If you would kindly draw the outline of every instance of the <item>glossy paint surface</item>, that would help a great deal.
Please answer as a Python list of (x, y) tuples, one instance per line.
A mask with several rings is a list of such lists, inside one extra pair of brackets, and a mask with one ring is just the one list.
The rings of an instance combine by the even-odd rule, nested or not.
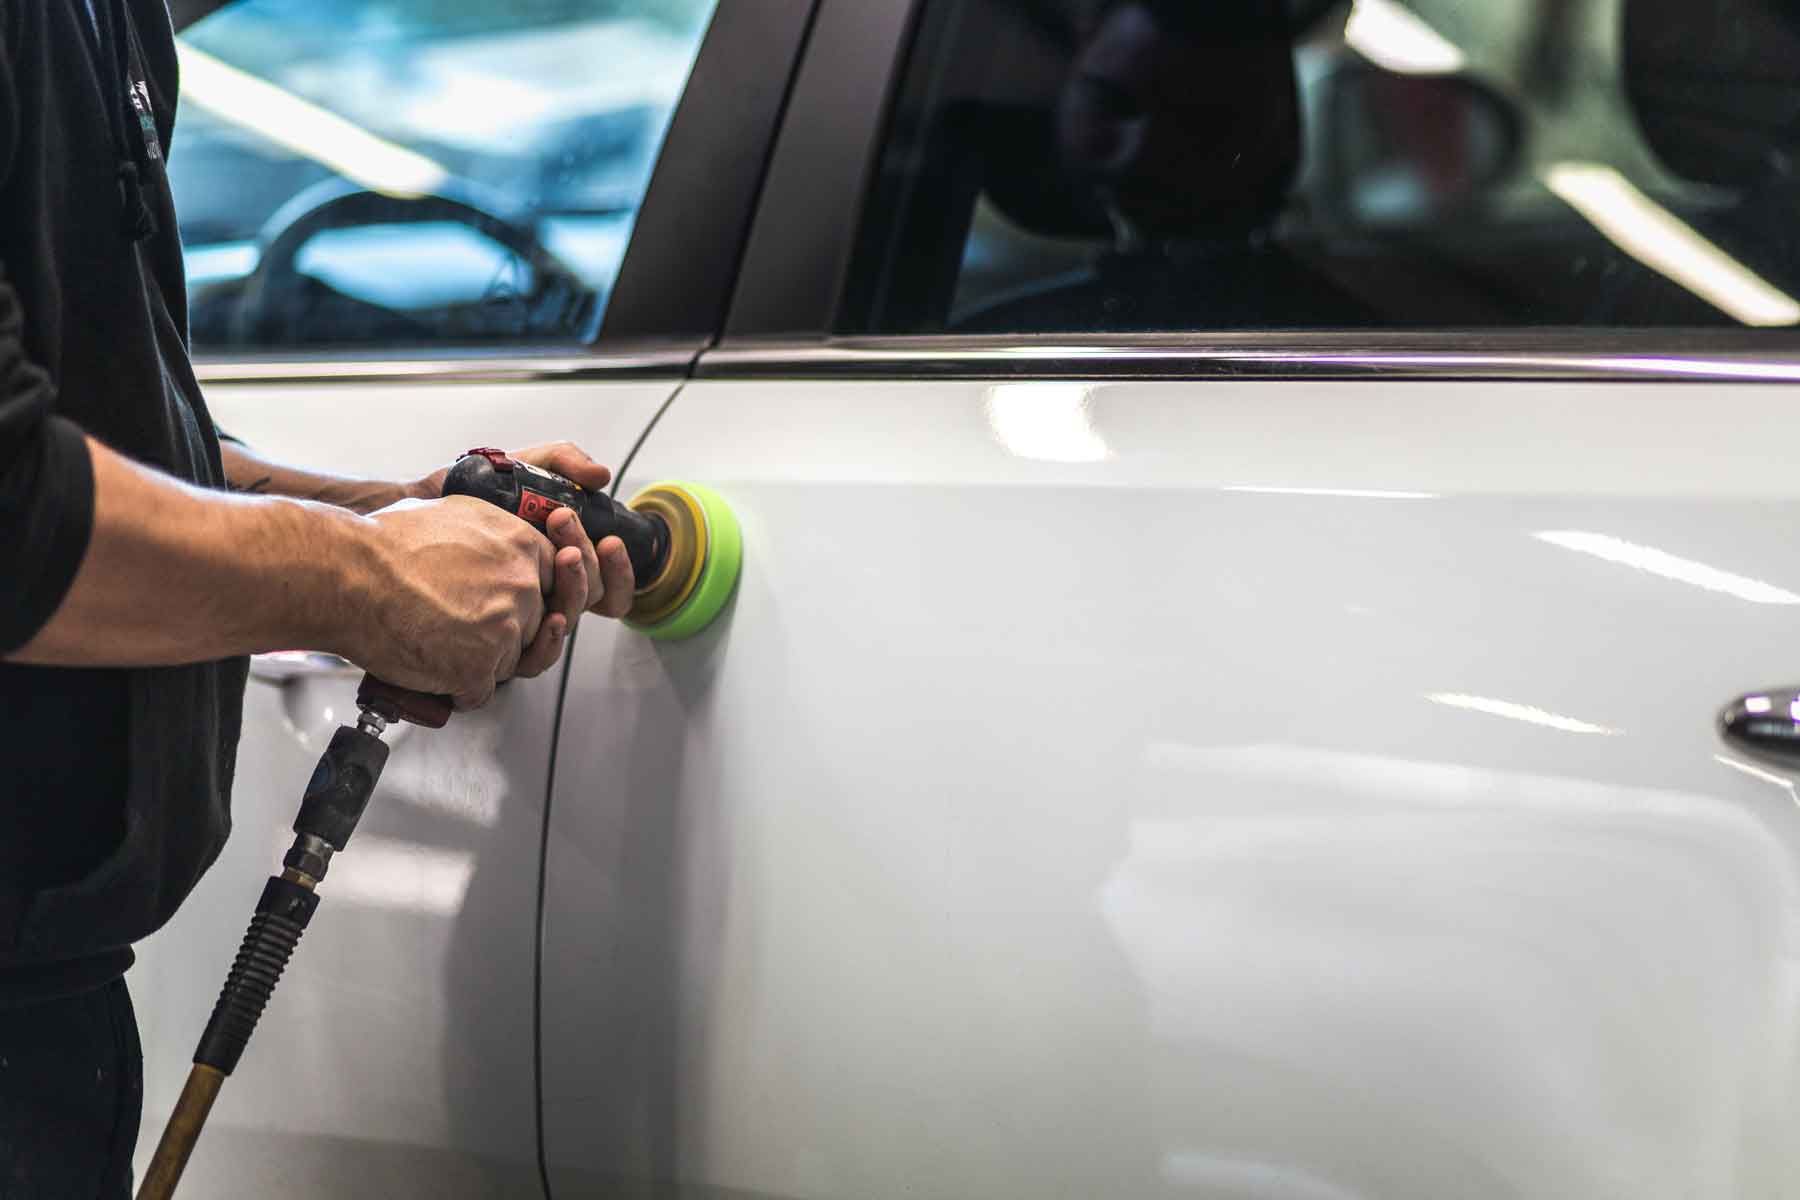
[(719, 381), (688, 386), (650, 436), (626, 488), (670, 475), (707, 481), (732, 502), (746, 535), (743, 582), (715, 630), (662, 647), (590, 624), (575, 650), (551, 812), (544, 1018), (546, 1137), (555, 1193), (722, 1196), (1697, 1197), (1788, 1196), (1800, 1175), (1795, 1038), (1800, 1029), (1800, 815), (1785, 777), (1728, 751), (1713, 728), (1721, 704), (1800, 677), (1800, 481), (1778, 450), (1800, 434), (1800, 412), (1782, 387), (1438, 382), (801, 383)]
[[(457, 716), (443, 732), (403, 727), (386, 738), (394, 750), (369, 810), (320, 889), (322, 903), (239, 1068), (227, 1083), (181, 1188), (183, 1198), (318, 1195), (411, 1197), (537, 1194), (531, 1044), (534, 913), (539, 846), (557, 683), (553, 674), (508, 685), (487, 709)], [(266, 877), (278, 868), (302, 790), (333, 727), (353, 719), (357, 674), (250, 683), (234, 795), (234, 831), (222, 856), (169, 926), (140, 947), (140, 962), (130, 975), (147, 1057), (145, 1117), (137, 1162), (141, 1174), (187, 1071), (187, 1065)], [(615, 384), (375, 385), (215, 388), (208, 395), (219, 424), (272, 458), (374, 477), (415, 478), (476, 444), (523, 446), (574, 437), (604, 461), (619, 462), (675, 385), (647, 381)]]

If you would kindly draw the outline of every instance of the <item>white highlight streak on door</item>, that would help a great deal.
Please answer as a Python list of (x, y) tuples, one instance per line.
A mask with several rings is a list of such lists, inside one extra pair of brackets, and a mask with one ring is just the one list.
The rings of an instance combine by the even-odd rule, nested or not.
[(1112, 457), (1109, 447), (1093, 427), (1090, 405), (1091, 389), (1086, 384), (1054, 382), (996, 384), (988, 390), (985, 403), (987, 418), (997, 439), (1010, 452), (1018, 457), (1052, 462), (1098, 462)]
[(1425, 697), (1432, 702), (1455, 708), (1473, 711), (1573, 733), (1611, 735), (1619, 731), (1531, 706), (1490, 698), (1454, 693), (1434, 693)]
[(1761, 604), (1800, 604), (1800, 595), (1767, 583), (1606, 535), (1579, 531), (1544, 531), (1533, 535), (1538, 539), (1558, 546), (1645, 571), (1654, 575)]
[(1238, 493), (1389, 500), (1421, 500), (1438, 498), (1438, 493), (1371, 489), (1351, 489), (1271, 486), (1234, 485), (1222, 487), (1223, 491)]
[(1783, 789), (1791, 798), (1795, 798), (1795, 785), (1793, 781), (1774, 773), (1728, 756), (1714, 754), (1714, 760), (1722, 765), (1762, 781), (1773, 784)]

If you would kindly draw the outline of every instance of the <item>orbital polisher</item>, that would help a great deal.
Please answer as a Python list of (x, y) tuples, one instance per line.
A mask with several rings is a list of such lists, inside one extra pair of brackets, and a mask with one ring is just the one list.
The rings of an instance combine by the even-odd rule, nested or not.
[[(225, 1078), (233, 1072), (286, 965), (319, 903), (318, 887), (334, 853), (343, 850), (369, 800), (390, 752), (381, 735), (396, 720), (440, 729), (452, 715), (451, 697), (409, 691), (366, 674), (358, 688), (358, 722), (338, 728), (308, 782), (293, 829), (296, 836), (279, 873), (269, 878), (193, 1059), (193, 1066), (136, 1199), (167, 1200), (174, 1191)], [(720, 614), (732, 592), (741, 566), (741, 534), (732, 510), (710, 489), (688, 482), (654, 483), (624, 504), (494, 449), (474, 448), (447, 472), (444, 495), (470, 495), (510, 511), (541, 530), (557, 508), (573, 508), (593, 542), (617, 535), (625, 545), (638, 585), (625, 625), (656, 640), (678, 640), (700, 633)]]

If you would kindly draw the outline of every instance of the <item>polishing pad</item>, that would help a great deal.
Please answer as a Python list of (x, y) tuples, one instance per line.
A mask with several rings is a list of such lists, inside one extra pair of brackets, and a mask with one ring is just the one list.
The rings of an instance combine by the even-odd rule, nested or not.
[(742, 562), (741, 530), (730, 508), (717, 493), (699, 484), (666, 480), (647, 487), (627, 503), (633, 511), (660, 516), (671, 530), (670, 550), (664, 566), (651, 581), (640, 581), (633, 608), (624, 619), (627, 625), (657, 640), (679, 640), (700, 633), (717, 617), (732, 593)]

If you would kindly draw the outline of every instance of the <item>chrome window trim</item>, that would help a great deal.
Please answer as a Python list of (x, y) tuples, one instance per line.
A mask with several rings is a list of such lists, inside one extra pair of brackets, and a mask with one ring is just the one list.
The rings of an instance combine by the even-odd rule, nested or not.
[(507, 382), (613, 380), (647, 377), (683, 377), (692, 369), (699, 346), (672, 344), (617, 349), (602, 353), (572, 353), (567, 350), (537, 354), (513, 352), (486, 354), (336, 358), (327, 356), (288, 357), (198, 358), (192, 365), (202, 385), (358, 383), (466, 384)]
[(1800, 382), (1800, 340), (1778, 334), (1727, 329), (1714, 331), (1569, 330), (1179, 334), (872, 337), (785, 341), (732, 340), (699, 356), (696, 378), (996, 378), (1501, 379), (1726, 382)]

